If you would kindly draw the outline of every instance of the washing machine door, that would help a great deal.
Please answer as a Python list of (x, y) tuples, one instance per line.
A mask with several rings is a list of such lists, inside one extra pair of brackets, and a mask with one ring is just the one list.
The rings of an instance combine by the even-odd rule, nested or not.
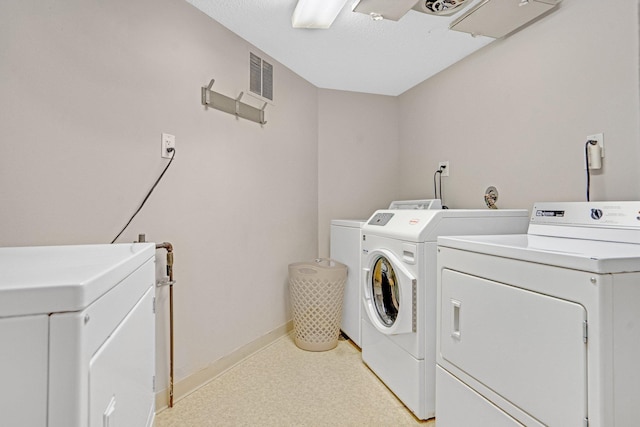
[(392, 252), (384, 249), (379, 249), (369, 253), (368, 261), (363, 269), (363, 297), (364, 307), (369, 319), (376, 329), (383, 333), (388, 335), (409, 333), (416, 332), (416, 279)]

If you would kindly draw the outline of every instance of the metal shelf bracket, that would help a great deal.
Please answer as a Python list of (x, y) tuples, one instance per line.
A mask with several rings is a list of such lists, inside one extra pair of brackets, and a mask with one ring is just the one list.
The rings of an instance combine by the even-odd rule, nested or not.
[(237, 118), (243, 118), (263, 125), (267, 123), (265, 119), (265, 110), (267, 103), (265, 102), (262, 108), (254, 107), (240, 101), (244, 94), (242, 91), (238, 97), (234, 99), (214, 91), (211, 89), (216, 79), (211, 79), (209, 86), (201, 88), (201, 99), (202, 105), (216, 109), (233, 115)]

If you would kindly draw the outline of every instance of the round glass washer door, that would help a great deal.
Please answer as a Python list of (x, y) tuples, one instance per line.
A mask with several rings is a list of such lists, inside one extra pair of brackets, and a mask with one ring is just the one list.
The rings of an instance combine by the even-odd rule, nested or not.
[(384, 256), (379, 256), (375, 262), (372, 271), (370, 286), (373, 303), (378, 317), (382, 324), (388, 327), (392, 326), (396, 321), (400, 308), (400, 295), (399, 284), (393, 267), (390, 261)]

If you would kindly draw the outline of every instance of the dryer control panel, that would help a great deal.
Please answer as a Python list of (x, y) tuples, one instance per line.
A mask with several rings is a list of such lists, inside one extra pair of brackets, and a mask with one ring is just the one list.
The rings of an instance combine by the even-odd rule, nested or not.
[(536, 203), (533, 208), (530, 221), (532, 223), (565, 226), (606, 227), (621, 228), (640, 228), (640, 202), (554, 202), (550, 203)]
[(534, 204), (530, 219), (528, 234), (614, 242), (640, 244), (640, 201), (627, 201), (625, 202), (561, 202), (539, 203)]

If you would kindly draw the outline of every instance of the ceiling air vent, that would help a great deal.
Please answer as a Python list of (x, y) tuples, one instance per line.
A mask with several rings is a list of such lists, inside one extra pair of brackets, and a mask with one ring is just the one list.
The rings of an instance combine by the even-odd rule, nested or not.
[(468, 0), (420, 0), (412, 9), (425, 13), (443, 16), (452, 14), (461, 10), (461, 6), (468, 4)]
[(249, 91), (253, 94), (270, 101), (273, 101), (273, 65), (263, 59), (250, 51), (250, 80)]

